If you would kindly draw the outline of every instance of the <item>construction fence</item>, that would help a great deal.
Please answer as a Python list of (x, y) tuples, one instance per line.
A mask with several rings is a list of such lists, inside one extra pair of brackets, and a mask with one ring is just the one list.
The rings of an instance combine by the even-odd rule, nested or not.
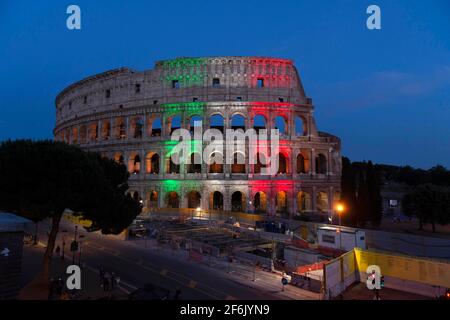
[(325, 298), (331, 298), (340, 294), (353, 283), (358, 282), (365, 282), (367, 279), (367, 270), (369, 266), (376, 265), (380, 267), (381, 273), (384, 277), (385, 287), (405, 291), (411, 292), (425, 296), (434, 297), (444, 294), (446, 289), (450, 288), (450, 263), (443, 261), (428, 260), (414, 257), (394, 255), (388, 253), (367, 251), (356, 248), (324, 264), (323, 272), (324, 276), (323, 285)]

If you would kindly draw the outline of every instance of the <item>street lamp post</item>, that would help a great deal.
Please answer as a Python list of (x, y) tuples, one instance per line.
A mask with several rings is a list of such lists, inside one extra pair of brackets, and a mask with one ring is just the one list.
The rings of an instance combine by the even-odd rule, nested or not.
[(65, 240), (65, 235), (63, 235), (62, 240), (62, 251), (61, 260), (64, 260), (64, 256)]
[[(77, 240), (77, 232), (78, 226), (75, 226), (74, 240), (74, 244), (76, 244)], [(75, 256), (76, 250), (73, 250), (72, 248), (73, 254), (72, 264), (75, 264)]]
[(341, 224), (341, 216), (345, 209), (344, 205), (342, 203), (338, 203), (336, 206), (336, 210), (338, 214), (339, 232), (339, 237), (340, 243), (339, 248), (341, 251), (342, 247), (342, 241)]

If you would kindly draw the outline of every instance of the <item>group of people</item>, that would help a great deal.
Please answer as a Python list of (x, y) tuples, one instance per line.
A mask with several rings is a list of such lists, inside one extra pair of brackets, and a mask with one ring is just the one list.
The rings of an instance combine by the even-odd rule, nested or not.
[(119, 280), (119, 278), (114, 274), (116, 273), (112, 272), (105, 271), (103, 267), (100, 267), (99, 273), (100, 281), (100, 285), (103, 289), (104, 292), (113, 291)]

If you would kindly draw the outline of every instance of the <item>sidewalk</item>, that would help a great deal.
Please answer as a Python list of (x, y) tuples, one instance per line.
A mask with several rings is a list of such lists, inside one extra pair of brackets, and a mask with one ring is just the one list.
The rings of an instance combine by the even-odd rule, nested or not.
[[(60, 256), (55, 255), (52, 259), (50, 274), (50, 279), (57, 279), (61, 278), (63, 283), (63, 294), (60, 296), (54, 294), (51, 299), (54, 300), (86, 300), (109, 299), (127, 299), (127, 292), (119, 286), (116, 285), (114, 289), (109, 291), (104, 291), (100, 284), (101, 281), (97, 270), (87, 265), (81, 269), (81, 289), (68, 292), (66, 285), (66, 278), (71, 275), (66, 273), (67, 267), (72, 264), (72, 258), (66, 254), (63, 261)], [(40, 288), (36, 286), (38, 276), (41, 270), (41, 264), (45, 249), (45, 247), (41, 242), (37, 245), (28, 245), (24, 246), (22, 265), (27, 265), (26, 274), (23, 274), (23, 285), (19, 299), (44, 299), (49, 298), (48, 288)], [(35, 292), (37, 290), (42, 292)]]

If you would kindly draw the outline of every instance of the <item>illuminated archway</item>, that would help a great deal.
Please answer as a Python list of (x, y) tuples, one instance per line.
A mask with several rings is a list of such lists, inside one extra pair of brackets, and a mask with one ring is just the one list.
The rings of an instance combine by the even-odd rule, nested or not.
[(261, 191), (259, 192), (257, 192), (254, 197), (254, 203), (255, 213), (266, 213), (267, 211), (267, 198), (265, 193)]
[(223, 210), (223, 195), (221, 192), (217, 191), (216, 191), (211, 194), (211, 198), (210, 209), (215, 210)]
[(188, 208), (196, 208), (200, 207), (201, 203), (201, 196), (199, 192), (197, 191), (191, 191), (186, 195), (188, 202)]
[(170, 208), (179, 208), (180, 206), (179, 196), (177, 192), (173, 191), (171, 192), (170, 192), (166, 195), (166, 199), (167, 207)]
[(327, 172), (327, 161), (326, 156), (322, 154), (318, 154), (315, 159), (316, 171), (317, 174), (326, 174)]

